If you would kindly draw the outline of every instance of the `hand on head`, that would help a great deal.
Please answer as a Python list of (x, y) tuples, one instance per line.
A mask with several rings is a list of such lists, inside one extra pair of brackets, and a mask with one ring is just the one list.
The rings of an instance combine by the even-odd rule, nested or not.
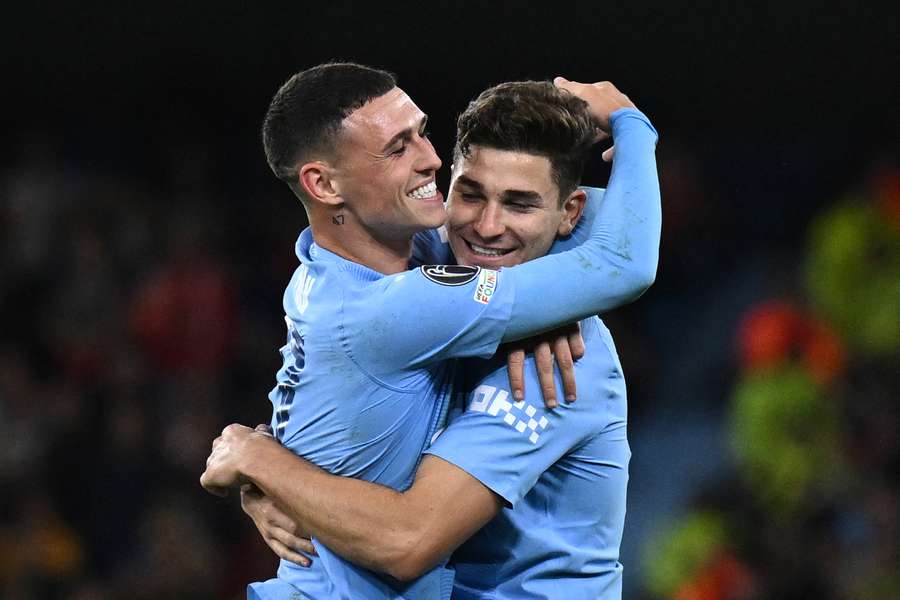
[[(555, 77), (554, 84), (558, 87), (568, 91), (586, 102), (592, 115), (597, 121), (600, 131), (597, 142), (609, 137), (610, 131), (610, 118), (615, 111), (624, 108), (636, 108), (633, 102), (610, 82), (606, 81), (591, 83), (590, 84), (570, 81), (562, 77)], [(603, 152), (603, 159), (608, 162), (613, 158), (614, 146)]]

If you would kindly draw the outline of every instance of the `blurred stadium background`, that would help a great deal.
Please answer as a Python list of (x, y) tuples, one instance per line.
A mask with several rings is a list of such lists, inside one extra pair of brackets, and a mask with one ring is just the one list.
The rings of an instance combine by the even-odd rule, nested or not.
[[(283, 327), (279, 298), (294, 266), (293, 240), (305, 223), (302, 208), (266, 169), (257, 130), (271, 94), (290, 73), (328, 59), (350, 59), (389, 68), (432, 119), (434, 142), (445, 158), (452, 144), (454, 117), (474, 94), (496, 81), (564, 75), (573, 80), (611, 79), (649, 114), (661, 133), (659, 159), (664, 201), (664, 233), (658, 281), (639, 302), (605, 317), (617, 341), (630, 385), (631, 484), (623, 554), (627, 599), (900, 599), (900, 54), (898, 10), (837, 3), (722, 3), (705, 0), (694, 4), (559, 3), (540, 8), (521, 2), (358, 5), (346, 2), (265, 10), (230, 1), (163, 8), (153, 3), (19, 3), (7, 9), (0, 25), (0, 64), (3, 70), (0, 166), (0, 598), (241, 598), (246, 581), (270, 576), (275, 562), (235, 502), (212, 499), (196, 484), (211, 440), (227, 422), (265, 422)], [(587, 182), (602, 185), (608, 173), (598, 159)]]

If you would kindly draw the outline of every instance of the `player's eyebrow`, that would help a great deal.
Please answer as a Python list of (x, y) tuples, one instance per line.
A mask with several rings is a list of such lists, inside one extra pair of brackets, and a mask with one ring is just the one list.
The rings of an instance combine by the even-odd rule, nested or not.
[(476, 191), (482, 192), (484, 188), (481, 183), (465, 175), (459, 175), (456, 180), (457, 184), (462, 184)]
[(506, 189), (501, 194), (501, 199), (505, 202), (513, 202), (537, 205), (542, 203), (543, 199), (539, 193), (529, 190)]
[[(542, 195), (532, 190), (505, 189), (500, 193), (500, 197), (503, 202), (511, 203), (511, 202), (535, 205), (540, 205), (543, 201)], [(475, 192), (484, 194), (484, 187), (480, 182), (465, 175), (459, 175), (456, 179), (456, 185), (461, 184)]]
[(417, 127), (410, 127), (403, 130), (394, 135), (383, 147), (381, 151), (386, 153), (395, 145), (399, 142), (409, 142), (415, 132), (422, 132), (424, 129), (428, 119), (428, 115), (423, 115), (419, 122)]

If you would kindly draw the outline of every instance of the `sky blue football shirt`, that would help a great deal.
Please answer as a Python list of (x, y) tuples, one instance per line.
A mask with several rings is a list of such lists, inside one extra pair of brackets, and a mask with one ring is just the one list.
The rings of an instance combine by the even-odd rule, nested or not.
[[(455, 417), (427, 452), (462, 468), (504, 499), (506, 506), (500, 514), (460, 547), (450, 560), (456, 571), (453, 600), (487, 599), (519, 600), (551, 598), (620, 600), (623, 571), (618, 559), (624, 521), (630, 451), (626, 435), (627, 408), (624, 376), (610, 333), (597, 317), (581, 322), (587, 353), (575, 366), (579, 400), (548, 410), (534, 392), (518, 403), (512, 399), (504, 357), (464, 363), (471, 381), (464, 413)], [(538, 391), (539, 387), (533, 356), (526, 361), (526, 386)]]
[[(303, 231), (296, 245), (301, 263), (283, 296), (288, 334), (276, 388), (269, 394), (274, 408), (272, 426), (279, 440), (297, 454), (332, 473), (376, 482), (401, 490), (410, 485), (423, 448), (446, 417), (457, 357), (492, 357), (499, 343), (529, 336), (618, 306), (639, 295), (656, 268), (660, 225), (659, 189), (654, 154), (657, 134), (644, 115), (633, 109), (618, 110), (611, 119), (617, 154), (606, 195), (584, 243), (575, 249), (500, 271), (473, 268), (427, 266), (388, 277), (315, 245), (310, 230)], [(318, 544), (319, 558), (307, 569), (282, 560), (277, 577), (310, 598), (432, 598), (449, 596), (453, 574), (440, 567), (413, 584), (401, 585), (349, 563)], [(266, 598), (266, 587), (251, 585), (249, 593)]]

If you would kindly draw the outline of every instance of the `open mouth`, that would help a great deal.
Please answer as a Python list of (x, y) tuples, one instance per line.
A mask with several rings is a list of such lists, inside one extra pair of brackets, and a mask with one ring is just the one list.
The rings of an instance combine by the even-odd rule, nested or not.
[(435, 180), (429, 183), (416, 188), (407, 193), (408, 196), (414, 199), (424, 200), (436, 198), (437, 194), (437, 186)]
[(495, 248), (491, 248), (477, 245), (472, 243), (467, 240), (464, 240), (468, 248), (477, 256), (492, 257), (498, 257), (506, 255), (514, 251), (514, 249)]

